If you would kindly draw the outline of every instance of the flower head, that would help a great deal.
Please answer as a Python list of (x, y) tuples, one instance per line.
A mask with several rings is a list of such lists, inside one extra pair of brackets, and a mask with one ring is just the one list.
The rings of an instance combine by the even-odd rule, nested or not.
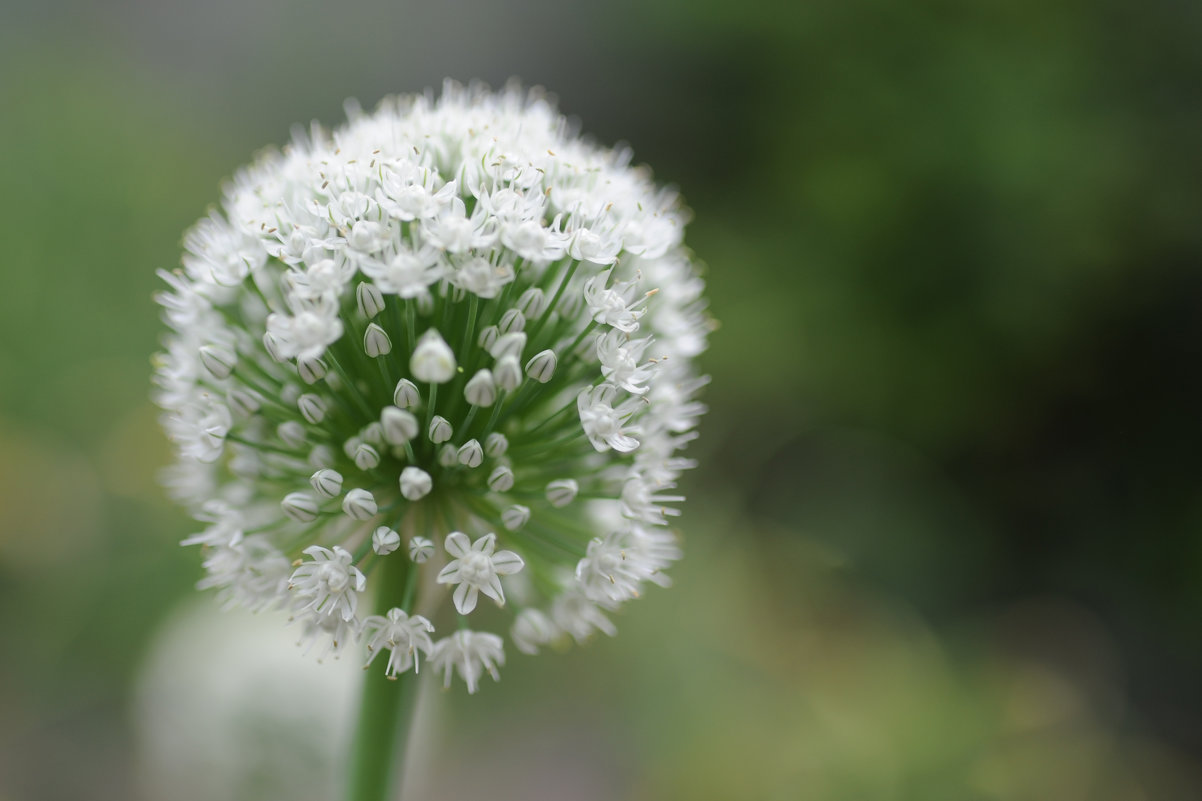
[[(679, 513), (676, 481), (692, 463), (681, 455), (704, 408), (695, 397), (706, 382), (693, 366), (710, 330), (700, 279), (682, 240), (687, 213), (673, 191), (656, 187), (625, 150), (606, 150), (579, 138), (540, 94), (447, 86), (441, 96), (394, 98), (330, 133), (316, 129), (237, 174), (220, 207), (187, 235), (182, 269), (161, 274), (168, 286), (159, 296), (170, 332), (156, 361), (156, 398), (177, 457), (168, 477), (171, 491), (207, 527), (184, 541), (205, 548), (203, 587), (215, 587), (227, 602), (257, 608), (282, 605), (300, 620), (302, 636), (336, 654), (354, 634), (367, 642), (369, 661), (388, 649), (388, 675), (414, 669), (424, 652), (447, 679), (457, 672), (472, 691), (505, 660), (499, 635), (474, 628), (481, 593), (503, 608), (483, 619), (499, 622), (518, 649), (529, 653), (550, 642), (615, 630), (606, 614), (651, 584), (667, 584), (662, 571), (681, 555), (668, 521)], [(433, 629), (449, 625), (456, 633), (432, 641)]]

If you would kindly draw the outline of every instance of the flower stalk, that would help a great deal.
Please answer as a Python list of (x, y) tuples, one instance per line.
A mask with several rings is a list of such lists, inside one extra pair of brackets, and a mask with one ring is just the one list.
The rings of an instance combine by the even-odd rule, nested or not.
[[(349, 776), (348, 801), (392, 801), (397, 798), (402, 782), (410, 731), (417, 698), (418, 674), (411, 672), (390, 675), (378, 670), (364, 670), (358, 718), (349, 759)], [(380, 596), (376, 607), (383, 610), (402, 605), (412, 589), (410, 572), (406, 563), (399, 559), (384, 559), (380, 576)]]

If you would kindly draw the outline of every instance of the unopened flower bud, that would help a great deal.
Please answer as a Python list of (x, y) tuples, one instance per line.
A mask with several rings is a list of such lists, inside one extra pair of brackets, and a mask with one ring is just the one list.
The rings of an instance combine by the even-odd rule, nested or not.
[(484, 445), (485, 452), (489, 457), (496, 458), (501, 456), (507, 451), (509, 442), (505, 436), (498, 432), (494, 432), (486, 437)]
[(255, 391), (239, 389), (231, 389), (227, 394), (227, 404), (231, 410), (245, 417), (253, 416), (261, 407), (261, 397)]
[(508, 309), (502, 316), (497, 328), (501, 334), (523, 331), (526, 320), (522, 313), (516, 309)]
[(545, 308), (545, 295), (542, 289), (536, 287), (532, 287), (524, 292), (519, 298), (515, 307), (527, 318), (536, 317), (541, 314)]
[(297, 366), (298, 373), (306, 384), (313, 384), (325, 377), (328, 371), (326, 363), (321, 359), (297, 359)]
[(244, 478), (254, 478), (260, 475), (263, 467), (262, 459), (258, 453), (247, 449), (235, 452), (228, 464), (231, 473)]
[(497, 360), (493, 370), (494, 378), (499, 388), (508, 391), (516, 389), (522, 383), (522, 374), (520, 362), (514, 355), (507, 355)]
[(228, 378), (237, 362), (235, 354), (226, 348), (214, 345), (204, 345), (199, 348), (199, 354), (200, 360), (207, 371), (217, 379), (224, 379)]
[(549, 482), (546, 487), (546, 497), (553, 507), (562, 507), (571, 503), (579, 491), (578, 483), (572, 479), (560, 479)]
[(451, 438), (453, 434), (453, 429), (449, 422), (445, 418), (440, 415), (435, 415), (430, 422), (428, 430), (428, 436), (430, 440), (436, 444), (444, 443)]
[(280, 424), (276, 430), (279, 437), (285, 444), (293, 448), (299, 448), (305, 444), (306, 440), (306, 433), (303, 425), (294, 419)]
[(394, 391), (393, 399), (396, 406), (402, 409), (408, 409), (417, 407), (420, 403), (420, 394), (415, 384), (408, 379), (401, 379), (398, 383)]
[(495, 468), (490, 474), (487, 481), (489, 488), (495, 492), (506, 492), (513, 487), (515, 479), (513, 472), (509, 467), (503, 465)]
[(363, 441), (373, 445), (379, 446), (384, 442), (383, 429), (381, 423), (377, 421), (373, 421), (362, 429), (360, 436)]
[(311, 494), (304, 492), (294, 492), (287, 494), (281, 503), (282, 511), (291, 519), (298, 522), (311, 522), (319, 515), (319, 507), (317, 501)]
[(547, 349), (540, 352), (530, 359), (526, 366), (526, 374), (540, 383), (545, 384), (552, 378), (557, 364), (556, 354), (551, 350)]
[(384, 408), (381, 414), (381, 424), (383, 432), (383, 440), (392, 445), (403, 446), (417, 436), (419, 432), (419, 424), (417, 419), (413, 414), (395, 406), (389, 406)]
[(434, 384), (446, 383), (454, 377), (457, 365), (454, 353), (436, 330), (431, 328), (420, 337), (410, 360), (410, 371), (417, 380)]
[(457, 450), (453, 444), (446, 444), (438, 451), (438, 462), (443, 467), (454, 467), (457, 463)]
[(497, 391), (492, 372), (486, 368), (482, 368), (466, 383), (464, 390), (465, 399), (473, 406), (487, 407), (492, 405), (496, 399)]
[(377, 323), (369, 323), (364, 335), (364, 350), (369, 357), (374, 358), (389, 354), (392, 349), (392, 343), (386, 332)]
[(315, 471), (310, 478), (310, 483), (316, 493), (323, 498), (330, 499), (338, 496), (341, 492), (343, 476), (333, 469), (326, 468)]
[(390, 554), (395, 551), (400, 546), (401, 540), (400, 535), (394, 530), (386, 526), (382, 526), (375, 529), (372, 536), (372, 548), (375, 553), (382, 556)]
[(519, 359), (526, 344), (527, 336), (525, 332), (519, 331), (501, 335), (489, 350), (490, 355), (497, 360), (509, 354)]
[(574, 293), (562, 298), (555, 311), (556, 315), (561, 318), (574, 318), (579, 317), (584, 308), (584, 299), (582, 295)]
[(342, 504), (343, 511), (350, 517), (357, 520), (366, 520), (376, 515), (378, 510), (377, 503), (372, 493), (365, 489), (357, 488), (349, 491), (344, 498)]
[(334, 463), (335, 455), (332, 449), (328, 445), (320, 444), (313, 447), (310, 452), (307, 460), (308, 464), (316, 469), (323, 469), (328, 468)]
[(321, 397), (313, 394), (304, 394), (299, 398), (297, 403), (299, 410), (306, 421), (312, 424), (318, 424), (323, 420), (328, 410), (327, 402)]
[(356, 465), (359, 469), (365, 471), (373, 469), (379, 464), (380, 456), (377, 450), (372, 446), (366, 443), (360, 443), (356, 449), (353, 458)]
[(356, 288), (356, 299), (359, 312), (367, 319), (372, 319), (384, 309), (384, 300), (381, 291), (374, 283), (360, 282)]
[(412, 561), (418, 564), (423, 564), (428, 561), (434, 552), (434, 545), (433, 541), (427, 538), (419, 536), (415, 536), (410, 540), (409, 547), (409, 554)]
[(495, 325), (490, 325), (482, 329), (478, 337), (478, 343), (483, 350), (490, 351), (497, 341), (500, 335), (499, 328)]
[(475, 439), (471, 439), (459, 448), (456, 455), (457, 461), (461, 464), (470, 468), (478, 467), (482, 463), (484, 455), (481, 444)]
[(263, 335), (262, 339), (265, 350), (273, 361), (280, 362), (285, 361), (280, 349), (279, 341), (272, 333), (268, 332)]
[(511, 638), (518, 650), (529, 655), (533, 655), (537, 653), (540, 646), (544, 646), (552, 640), (558, 633), (554, 624), (546, 614), (534, 608), (527, 608), (518, 614), (510, 630)]
[(422, 290), (414, 299), (418, 312), (423, 317), (428, 317), (433, 313), (434, 307), (434, 298), (428, 290)]
[(417, 501), (429, 494), (433, 487), (433, 482), (429, 473), (422, 469), (414, 466), (408, 466), (403, 469), (400, 475), (399, 482), (400, 490), (403, 497), (411, 501)]
[(504, 526), (508, 530), (515, 531), (523, 527), (529, 520), (531, 513), (529, 508), (523, 505), (516, 504), (507, 508), (501, 512), (501, 519)]

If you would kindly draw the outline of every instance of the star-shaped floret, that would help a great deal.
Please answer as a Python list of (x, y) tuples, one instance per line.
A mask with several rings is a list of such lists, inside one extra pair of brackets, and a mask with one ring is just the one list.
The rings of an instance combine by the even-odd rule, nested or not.
[(454, 559), (441, 570), (437, 577), (437, 584), (457, 584), (453, 594), (453, 600), (458, 613), (467, 615), (475, 608), (479, 591), (496, 601), (500, 605), (504, 605), (505, 601), (499, 577), (516, 573), (524, 567), (524, 562), (518, 554), (507, 550), (494, 553), (496, 545), (495, 533), (490, 533), (472, 542), (463, 532), (452, 532), (445, 540), (445, 549)]

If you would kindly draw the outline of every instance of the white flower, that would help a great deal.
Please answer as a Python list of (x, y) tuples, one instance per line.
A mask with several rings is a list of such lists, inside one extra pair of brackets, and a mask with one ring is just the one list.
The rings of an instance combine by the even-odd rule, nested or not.
[(423, 169), (417, 164), (404, 160), (396, 164), (391, 164), (383, 173), (382, 184), (377, 194), (381, 207), (393, 216), (403, 221), (412, 221), (433, 217), (456, 196), (457, 185), (453, 181), (440, 186), (440, 180), (436, 172)]
[(288, 560), (262, 535), (252, 535), (245, 537), (236, 537), (228, 543), (211, 548), (203, 564), (207, 575), (196, 584), (198, 589), (216, 589), (218, 598), (223, 605), (244, 607), (253, 611), (264, 609), (278, 602), (279, 598), (287, 593), (287, 582), (290, 566)]
[(618, 396), (618, 388), (607, 383), (581, 391), (577, 398), (578, 411), (583, 429), (596, 450), (603, 451), (610, 448), (622, 452), (631, 452), (639, 446), (639, 441), (630, 435), (637, 432), (637, 428), (624, 425), (638, 408), (638, 399), (629, 399), (615, 407), (613, 403)]
[(328, 616), (335, 615), (346, 621), (353, 620), (357, 606), (358, 596), (366, 587), (366, 579), (362, 572), (352, 565), (352, 554), (337, 545), (332, 550), (319, 546), (310, 546), (302, 552), (311, 557), (313, 561), (304, 562), (295, 569), (288, 581), (288, 587), (295, 593), (298, 610), (308, 610)]
[(607, 272), (588, 280), (584, 285), (583, 296), (594, 320), (629, 334), (639, 328), (639, 320), (645, 312), (637, 308), (645, 298), (633, 298), (638, 282), (634, 280), (619, 283), (610, 288), (605, 287), (612, 273)]
[(366, 618), (363, 624), (368, 653), (367, 666), (371, 663), (381, 651), (386, 650), (390, 652), (386, 673), (391, 679), (413, 667), (415, 674), (420, 668), (418, 653), (429, 655), (434, 647), (429, 635), (435, 630), (429, 620), (420, 615), (409, 616), (403, 609), (391, 608), (385, 616), (372, 615)]
[(505, 600), (499, 577), (516, 573), (524, 567), (523, 559), (512, 551), (502, 551), (494, 553), (496, 542), (495, 534), (490, 533), (472, 542), (462, 532), (453, 532), (446, 538), (445, 549), (454, 558), (441, 570), (436, 579), (438, 584), (457, 584), (453, 596), (454, 604), (460, 614), (468, 614), (476, 607), (477, 595), (480, 591), (503, 606)]
[(537, 653), (539, 648), (549, 643), (557, 636), (558, 632), (554, 624), (547, 615), (536, 609), (530, 608), (522, 611), (518, 614), (511, 628), (510, 635), (517, 648), (524, 653), (533, 655)]
[(552, 604), (551, 618), (556, 626), (570, 635), (580, 643), (590, 637), (594, 631), (601, 631), (609, 636), (615, 636), (617, 631), (612, 622), (605, 617), (595, 602), (587, 598), (579, 588), (572, 588), (559, 595)]
[(201, 221), (185, 238), (184, 245), (189, 254), (184, 259), (184, 265), (190, 278), (197, 280), (210, 280), (220, 286), (235, 286), (253, 271), (261, 267), (265, 259), (265, 254), (252, 237), (230, 228), (215, 211), (211, 216)]
[(435, 643), (430, 658), (436, 670), (443, 670), (444, 686), (449, 688), (453, 671), (457, 671), (467, 686), (469, 693), (474, 694), (478, 688), (479, 680), (485, 671), (496, 681), (500, 678), (496, 667), (504, 665), (503, 641), (496, 634), (466, 630), (462, 630)]
[(453, 285), (483, 298), (495, 298), (506, 284), (514, 280), (513, 268), (508, 265), (495, 265), (488, 259), (481, 256), (467, 260), (456, 269), (450, 278)]
[(437, 252), (432, 249), (421, 249), (415, 250), (403, 249), (382, 261), (366, 260), (360, 263), (361, 269), (372, 278), (382, 292), (399, 296), (403, 299), (414, 299), (425, 293), (429, 287), (439, 281), (446, 273), (445, 267), (439, 262)]
[(617, 328), (598, 338), (596, 348), (598, 357), (601, 363), (601, 372), (607, 381), (630, 393), (641, 395), (649, 390), (648, 382), (653, 379), (658, 365), (654, 362), (639, 363), (642, 355), (652, 341), (649, 336), (631, 341), (626, 334)]
[(598, 538), (589, 543), (586, 557), (580, 560), (576, 569), (576, 576), (586, 597), (597, 603), (613, 605), (638, 596), (638, 587), (650, 572), (642, 565), (637, 552), (628, 550), (622, 532), (614, 532), (603, 539)]
[(329, 295), (323, 295), (313, 301), (296, 300), (297, 310), (292, 316), (273, 312), (266, 319), (267, 334), (273, 335), (278, 344), (279, 355), (284, 358), (318, 359), (325, 353), (326, 347), (339, 339), (343, 331), (343, 323), (339, 317), (336, 304)]
[(667, 525), (667, 517), (678, 515), (680, 510), (671, 505), (682, 502), (685, 498), (680, 495), (663, 494), (658, 491), (674, 488), (675, 484), (670, 482), (662, 486), (654, 486), (642, 477), (636, 474), (624, 483), (621, 495), (622, 508), (625, 515), (636, 520), (655, 525)]
[(459, 197), (452, 199), (450, 205), (441, 209), (434, 217), (422, 222), (421, 235), (425, 242), (451, 253), (463, 253), (473, 250), (487, 249), (496, 238), (496, 224), (482, 207), (468, 217), (465, 204)]
[[(203, 547), (203, 581), (225, 603), (289, 609), (314, 653), (329, 653), (363, 632), (372, 655), (390, 649), (387, 673), (395, 677), (426, 651), (448, 678), (457, 671), (472, 689), (504, 659), (498, 635), (464, 631), (433, 644), (413, 602), (360, 611), (364, 598), (392, 598), (379, 584), (382, 570), (408, 570), (408, 598), (419, 599), (433, 622), (473, 613), (480, 595), (518, 602), (476, 617), (525, 652), (613, 628), (608, 612), (658, 584), (682, 552), (674, 524), (683, 498), (676, 489), (705, 406), (698, 398), (707, 381), (694, 364), (710, 333), (702, 282), (682, 237), (687, 214), (674, 191), (658, 187), (625, 150), (607, 150), (578, 137), (542, 94), (448, 85), (442, 95), (391, 99), (330, 132), (314, 128), (235, 174), (219, 207), (186, 234), (182, 270), (159, 272), (165, 287), (157, 296), (169, 331), (154, 361), (154, 393), (176, 460), (163, 474), (169, 490), (202, 524), (184, 543)], [(448, 564), (425, 568), (445, 539)], [(392, 555), (407, 543), (410, 567)]]

